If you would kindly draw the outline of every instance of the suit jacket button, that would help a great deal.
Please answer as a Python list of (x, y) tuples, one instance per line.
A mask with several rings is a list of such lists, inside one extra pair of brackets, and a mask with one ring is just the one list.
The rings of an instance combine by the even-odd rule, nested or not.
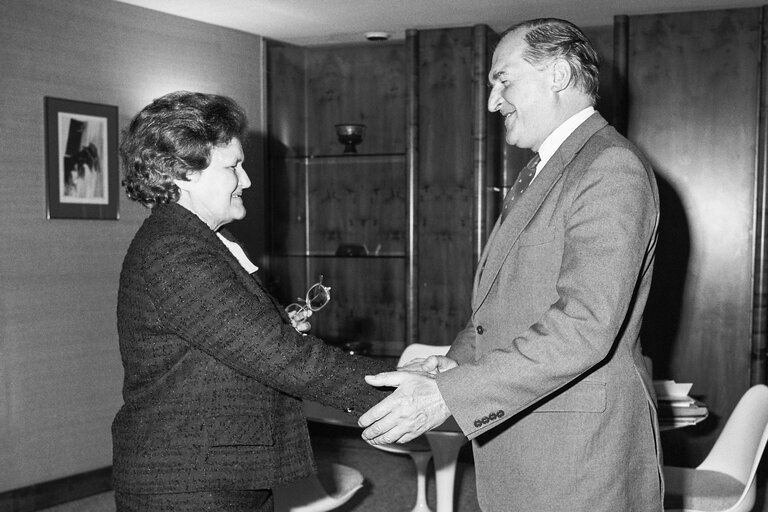
[(483, 420), (481, 420), (483, 424), (488, 424), (490, 420), (488, 420), (490, 419), (486, 416), (481, 419)]
[(482, 426), (482, 424), (481, 420), (475, 420), (474, 422), (474, 426), (478, 428)]
[(503, 410), (499, 410), (496, 414), (498, 418), (502, 418), (505, 414)]
[(352, 413), (356, 410), (352, 407), (348, 407), (343, 410), (347, 413)]
[(497, 415), (496, 413), (492, 413), (488, 416), (491, 421), (492, 421), (497, 419)]
[(476, 331), (479, 335), (482, 335), (484, 332), (484, 328), (481, 326), (477, 326)]

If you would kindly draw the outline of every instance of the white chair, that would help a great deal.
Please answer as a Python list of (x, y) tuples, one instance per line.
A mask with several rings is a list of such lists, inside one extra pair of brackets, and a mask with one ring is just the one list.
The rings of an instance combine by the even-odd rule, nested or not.
[(273, 489), (275, 512), (318, 512), (331, 511), (336, 509), (348, 501), (363, 485), (363, 475), (357, 470), (348, 466), (332, 463), (318, 463), (318, 473), (309, 477), (278, 486)]
[[(410, 455), (416, 467), (417, 485), (417, 496), (415, 505), (411, 512), (432, 512), (427, 503), (426, 492), (426, 477), (428, 465), (432, 457), (432, 453), (429, 443), (422, 436), (414, 440), (404, 444), (375, 445), (376, 448), (389, 452)], [(425, 358), (431, 355), (445, 355), (451, 346), (438, 346), (414, 343), (407, 346), (401, 354), (397, 366), (403, 365), (417, 358)]]
[(768, 387), (762, 384), (751, 387), (739, 401), (711, 450), (704, 461), (695, 468), (683, 468), (668, 466), (663, 467), (666, 487), (665, 512), (750, 512), (756, 502), (756, 472), (768, 438)]

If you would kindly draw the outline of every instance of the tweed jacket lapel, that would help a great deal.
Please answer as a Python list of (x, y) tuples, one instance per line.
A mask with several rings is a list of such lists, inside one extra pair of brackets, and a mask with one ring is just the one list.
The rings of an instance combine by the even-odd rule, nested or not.
[[(153, 208), (153, 214), (162, 216), (167, 219), (176, 230), (181, 231), (186, 236), (202, 239), (206, 245), (211, 246), (234, 271), (239, 279), (250, 292), (260, 296), (268, 297), (273, 303), (271, 296), (264, 288), (257, 276), (249, 274), (242, 266), (237, 259), (212, 230), (192, 212), (178, 204), (173, 203), (166, 205), (158, 205)], [(223, 232), (225, 237), (236, 242), (228, 232)], [(282, 307), (277, 308), (282, 312)]]
[(596, 111), (568, 137), (547, 162), (522, 196), (517, 201), (503, 223), (498, 220), (486, 246), (476, 274), (473, 297), (473, 311), (476, 312), (486, 298), (504, 263), (521, 234), (544, 202), (552, 189), (564, 173), (568, 165), (588, 141), (597, 131), (606, 126), (608, 122)]
[[(286, 312), (284, 306), (281, 305), (266, 288), (262, 281), (256, 273), (250, 274), (246, 271), (237, 259), (225, 245), (215, 235), (214, 237), (218, 248), (229, 265), (232, 266), (239, 278), (250, 292), (271, 302), (279, 313), (282, 319), (289, 324), (291, 323), (290, 318)], [(229, 240), (234, 242), (239, 243), (228, 231), (223, 231), (222, 235)]]

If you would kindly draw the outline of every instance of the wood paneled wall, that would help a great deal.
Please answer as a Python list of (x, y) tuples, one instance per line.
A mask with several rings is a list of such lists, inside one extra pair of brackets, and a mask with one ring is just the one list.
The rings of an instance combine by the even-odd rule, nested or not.
[(628, 25), (628, 136), (651, 158), (659, 183), (661, 203), (660, 232), (653, 286), (645, 316), (643, 336), (644, 347), (653, 360), (655, 377), (695, 383), (691, 393), (702, 398), (710, 407), (711, 417), (701, 426), (678, 433), (687, 440), (668, 445), (670, 461), (676, 458), (692, 464), (703, 457), (742, 394), (749, 387), (752, 324), (757, 152), (756, 147), (760, 93), (758, 89), (762, 43), (762, 18), (760, 8), (629, 17)]
[(236, 229), (249, 234), (250, 248), (257, 256), (263, 252), (263, 186), (259, 137), (263, 116), (260, 85), (262, 81), (262, 40), (258, 37), (110, 1), (86, 0), (51, 2), (44, 0), (0, 0), (0, 166), (3, 172), (0, 187), (0, 458), (0, 492), (111, 465), (110, 423), (121, 402), (122, 369), (118, 353), (115, 312), (118, 276), (125, 249), (148, 211), (120, 195), (120, 221), (45, 220), (44, 95), (119, 106), (120, 128), (142, 107), (157, 96), (180, 88), (230, 95), (244, 106), (254, 133), (245, 163), (254, 183), (247, 195), (249, 218)]
[[(418, 258), (418, 342), (441, 345), (450, 344), (469, 319), (471, 294), (476, 260), (473, 235), (476, 222), (473, 125), (477, 106), (472, 100), (475, 95), (473, 76), (475, 46), (473, 28), (425, 30), (419, 31), (419, 78), (418, 83), (419, 135), (418, 212), (416, 230), (419, 247)], [(487, 69), (483, 76), (487, 83)]]

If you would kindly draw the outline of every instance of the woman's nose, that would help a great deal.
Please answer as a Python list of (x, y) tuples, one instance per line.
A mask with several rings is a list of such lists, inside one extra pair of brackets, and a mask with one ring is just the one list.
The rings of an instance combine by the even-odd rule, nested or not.
[(251, 181), (248, 176), (247, 174), (241, 166), (238, 170), (238, 175), (240, 188), (243, 189), (249, 188), (251, 185)]

